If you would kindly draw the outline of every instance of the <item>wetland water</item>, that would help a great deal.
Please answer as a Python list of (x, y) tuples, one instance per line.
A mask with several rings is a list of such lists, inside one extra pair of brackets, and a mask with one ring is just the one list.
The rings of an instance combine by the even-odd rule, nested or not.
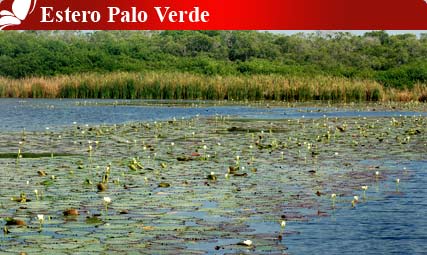
[[(395, 107), (376, 105), (336, 106), (280, 105), (269, 108), (260, 105), (244, 106), (194, 102), (162, 105), (153, 101), (73, 100), (29, 100), (1, 99), (0, 104), (0, 129), (1, 209), (2, 227), (6, 225), (6, 217), (25, 220), (26, 227), (6, 226), (9, 233), (0, 237), (0, 253), (23, 252), (30, 254), (82, 254), (103, 252), (125, 254), (139, 253), (152, 254), (237, 254), (426, 254), (427, 248), (427, 173), (427, 117), (424, 105)], [(107, 190), (99, 192), (96, 185), (103, 180), (109, 162), (111, 166)], [(77, 208), (81, 215), (64, 217), (62, 212), (70, 208)], [(24, 192), (28, 201), (22, 202), (13, 201)], [(254, 241), (252, 246), (236, 245), (247, 239)], [(46, 217), (41, 226), (36, 218), (39, 213)], [(355, 195), (360, 198), (353, 209), (351, 202)], [(105, 204), (102, 197), (111, 197), (112, 203)], [(15, 160), (19, 148), (24, 158)], [(281, 220), (286, 220), (286, 228), (280, 226)], [(332, 192), (337, 195), (334, 203), (331, 198)], [(46, 176), (40, 175), (38, 171), (46, 172)], [(361, 186), (369, 187), (364, 193)]]

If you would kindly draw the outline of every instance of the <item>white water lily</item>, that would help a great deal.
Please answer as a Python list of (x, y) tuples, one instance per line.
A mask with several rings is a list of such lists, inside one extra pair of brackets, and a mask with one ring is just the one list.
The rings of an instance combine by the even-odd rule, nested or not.
[(375, 174), (378, 178), (379, 175), (379, 171), (376, 171)]
[(359, 201), (359, 197), (358, 196), (354, 196), (354, 201), (357, 202)]
[(334, 193), (331, 194), (332, 203), (332, 207), (335, 208), (335, 204), (336, 196), (338, 196)]
[(42, 223), (44, 220), (44, 215), (43, 214), (39, 214), (38, 213), (37, 218), (39, 221), (40, 222)]
[(396, 180), (396, 184), (399, 184), (400, 183), (400, 179), (398, 177)]
[(366, 186), (361, 186), (361, 189), (365, 191), (368, 189), (368, 186), (364, 185)]
[(281, 227), (284, 228), (285, 228), (286, 224), (286, 222), (287, 221), (283, 220), (281, 222)]
[(246, 246), (250, 246), (254, 243), (252, 241), (248, 239), (248, 240), (243, 241), (243, 244), (248, 245)]
[(110, 202), (112, 201), (110, 197), (103, 197), (103, 201), (108, 204), (108, 203), (112, 203)]
[(36, 218), (39, 222), (39, 231), (43, 230), (42, 229), (42, 225), (44, 221), (44, 215), (42, 214), (38, 214)]

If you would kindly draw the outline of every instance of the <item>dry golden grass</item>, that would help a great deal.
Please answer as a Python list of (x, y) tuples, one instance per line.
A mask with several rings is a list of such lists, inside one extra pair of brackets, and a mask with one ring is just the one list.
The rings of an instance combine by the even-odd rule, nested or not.
[(128, 99), (203, 99), (222, 100), (226, 99), (233, 100), (279, 100), (296, 101), (327, 100), (347, 102), (358, 101), (425, 101), (427, 97), (427, 86), (423, 84), (418, 84), (411, 90), (386, 89), (379, 83), (369, 80), (357, 80), (325, 76), (311, 77), (301, 77), (274, 75), (226, 76), (208, 76), (184, 73), (171, 72), (169, 73), (159, 72), (137, 73), (115, 72), (117, 73), (101, 74), (92, 73), (66, 76), (44, 77), (38, 77), (22, 79), (12, 79), (0, 77), (0, 97), (37, 98), (105, 98)]

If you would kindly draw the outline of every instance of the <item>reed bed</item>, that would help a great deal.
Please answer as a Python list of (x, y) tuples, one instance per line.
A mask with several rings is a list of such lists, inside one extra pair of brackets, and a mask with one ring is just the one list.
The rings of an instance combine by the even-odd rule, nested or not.
[(226, 76), (208, 76), (185, 73), (171, 72), (167, 73), (159, 72), (137, 73), (118, 72), (105, 74), (94, 73), (64, 76), (27, 78), (23, 79), (13, 79), (0, 77), (0, 97), (27, 98), (69, 98), (134, 99), (176, 99), (227, 100), (276, 100), (299, 101), (325, 100), (349, 102), (356, 101), (427, 101), (427, 86), (423, 84), (417, 84), (411, 89), (402, 90), (385, 88), (379, 83), (369, 80), (358, 80), (325, 76), (307, 77), (272, 75)]

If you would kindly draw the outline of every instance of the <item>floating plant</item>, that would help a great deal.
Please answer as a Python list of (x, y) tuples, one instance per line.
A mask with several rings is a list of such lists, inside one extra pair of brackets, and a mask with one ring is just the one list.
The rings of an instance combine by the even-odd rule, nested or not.
[[(266, 120), (219, 116), (210, 118), (199, 118), (152, 123), (140, 122), (112, 125), (73, 125), (69, 128), (52, 129), (47, 132), (26, 132), (19, 165), (14, 164), (17, 157), (16, 141), (22, 138), (21, 132), (0, 133), (3, 144), (0, 159), (4, 171), (3, 182), (8, 184), (0, 187), (3, 197), (1, 211), (16, 221), (3, 220), (2, 252), (16, 254), (23, 250), (30, 254), (43, 254), (47, 250), (53, 254), (63, 254), (71, 252), (85, 254), (108, 253), (147, 253), (151, 254), (206, 253), (232, 254), (237, 253), (273, 254), (285, 252), (285, 227), (287, 236), (299, 234), (287, 226), (291, 221), (294, 228), (313, 218), (350, 213), (349, 198), (355, 207), (359, 199), (354, 192), (363, 191), (363, 202), (369, 185), (385, 187), (369, 199), (375, 200), (386, 199), (390, 180), (398, 187), (399, 183), (395, 177), (412, 178), (410, 170), (402, 170), (401, 164), (424, 158), (427, 121), (425, 117), (394, 118), (400, 124), (389, 123), (390, 118), (379, 118), (381, 125), (374, 118), (334, 118), (330, 117)], [(43, 215), (47, 224), (36, 220), (44, 230), (37, 234), (35, 226), (20, 227), (37, 216), (33, 212)], [(88, 145), (92, 146), (91, 159), (88, 158)], [(56, 157), (49, 157), (52, 150)], [(357, 213), (365, 208), (359, 207)], [(406, 144), (400, 144), (406, 138)]]

